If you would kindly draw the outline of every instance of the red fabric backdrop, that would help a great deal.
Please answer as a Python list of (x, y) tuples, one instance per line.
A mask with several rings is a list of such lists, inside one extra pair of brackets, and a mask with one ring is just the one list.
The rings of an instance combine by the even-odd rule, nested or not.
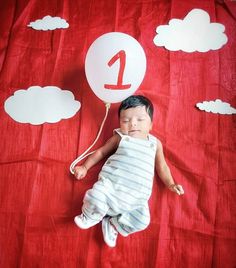
[[(0, 268), (15, 267), (151, 267), (236, 267), (236, 207), (235, 203), (236, 187), (235, 164), (235, 115), (218, 115), (199, 111), (194, 105), (198, 102), (220, 98), (236, 107), (235, 89), (236, 85), (236, 1), (188, 0), (152, 0), (94, 0), (53, 0), (49, 1), (21, 0), (0, 1), (0, 127), (1, 131), (0, 156)], [(87, 82), (84, 69), (84, 62), (87, 50), (93, 41), (102, 34), (113, 31), (124, 32), (136, 38), (144, 48), (147, 58), (147, 70), (144, 80), (137, 93), (145, 95), (154, 101), (155, 115), (153, 134), (159, 137), (164, 145), (166, 157), (175, 179), (185, 187), (185, 195), (180, 197), (167, 190), (156, 176), (154, 183), (153, 193), (150, 200), (151, 216), (151, 224), (146, 230), (132, 235), (126, 238), (119, 237), (117, 247), (113, 249), (107, 247), (102, 239), (101, 224), (87, 230), (80, 230), (73, 224), (73, 217), (81, 212), (82, 199), (85, 192), (96, 180), (100, 165), (93, 168), (89, 173), (86, 180), (78, 182), (70, 175), (68, 169), (72, 160), (89, 146), (95, 137), (105, 112), (104, 104), (94, 95)], [(46, 86), (52, 85), (71, 90), (82, 105), (81, 110), (72, 118), (53, 124), (35, 125), (17, 123), (4, 112), (4, 101), (18, 89), (25, 89), (34, 85)], [(183, 19), (192, 8), (201, 8), (208, 12), (212, 22), (218, 22), (225, 25), (228, 42), (222, 49), (203, 53), (170, 52), (164, 48), (155, 46), (153, 42), (156, 26), (167, 23), (172, 18)], [(42, 18), (47, 15), (59, 16), (67, 20), (70, 26), (65, 30), (45, 31), (36, 31), (26, 26), (32, 21)], [(97, 145), (104, 143), (118, 123), (115, 104), (111, 107), (104, 131)]]

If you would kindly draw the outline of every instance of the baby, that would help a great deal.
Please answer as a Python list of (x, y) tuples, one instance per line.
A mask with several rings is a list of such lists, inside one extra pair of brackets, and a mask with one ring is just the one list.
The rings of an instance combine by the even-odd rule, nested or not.
[(150, 224), (150, 215), (148, 203), (151, 193), (155, 168), (158, 175), (165, 185), (172, 191), (180, 195), (184, 193), (182, 186), (175, 183), (164, 157), (162, 145), (159, 140), (149, 133), (152, 127), (153, 113), (153, 106), (149, 99), (143, 96), (138, 95), (129, 97), (122, 102), (118, 110), (120, 124), (120, 128), (115, 130), (113, 135), (106, 143), (87, 158), (83, 165), (74, 168), (74, 174), (77, 179), (81, 179), (85, 177), (89, 169), (105, 157), (110, 156), (104, 164), (100, 173), (98, 181), (93, 186), (93, 188), (87, 191), (83, 200), (82, 214), (74, 218), (76, 225), (82, 229), (86, 229), (91, 227), (102, 221), (102, 229), (104, 240), (108, 246), (115, 247), (118, 233), (123, 236), (127, 236), (132, 233), (143, 230)]

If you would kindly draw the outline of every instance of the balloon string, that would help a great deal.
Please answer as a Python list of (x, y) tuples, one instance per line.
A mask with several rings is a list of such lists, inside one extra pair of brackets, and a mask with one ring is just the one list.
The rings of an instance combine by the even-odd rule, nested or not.
[(104, 118), (101, 124), (100, 128), (96, 137), (94, 141), (91, 146), (73, 161), (70, 166), (70, 171), (73, 175), (74, 173), (74, 167), (82, 160), (86, 157), (94, 153), (96, 151), (93, 151), (89, 153), (88, 153), (90, 150), (96, 143), (100, 136), (105, 122), (108, 115), (109, 110), (110, 106), (110, 103), (105, 103), (106, 111)]

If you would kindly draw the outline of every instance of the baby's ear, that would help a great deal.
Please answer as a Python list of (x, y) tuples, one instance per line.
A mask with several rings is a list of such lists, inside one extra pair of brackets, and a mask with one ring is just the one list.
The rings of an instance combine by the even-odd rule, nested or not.
[(150, 126), (150, 130), (152, 130), (153, 124), (153, 122), (151, 122)]

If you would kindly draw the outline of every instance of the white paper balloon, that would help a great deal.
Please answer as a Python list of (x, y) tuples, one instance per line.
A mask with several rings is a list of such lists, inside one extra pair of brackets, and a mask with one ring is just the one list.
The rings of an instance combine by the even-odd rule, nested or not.
[(89, 48), (85, 60), (85, 72), (89, 84), (96, 96), (105, 102), (110, 103), (118, 103), (134, 93), (140, 85), (144, 77), (146, 69), (146, 57), (143, 49), (137, 40), (130, 36), (130, 35), (118, 32), (111, 32), (103, 35), (96, 39)]

